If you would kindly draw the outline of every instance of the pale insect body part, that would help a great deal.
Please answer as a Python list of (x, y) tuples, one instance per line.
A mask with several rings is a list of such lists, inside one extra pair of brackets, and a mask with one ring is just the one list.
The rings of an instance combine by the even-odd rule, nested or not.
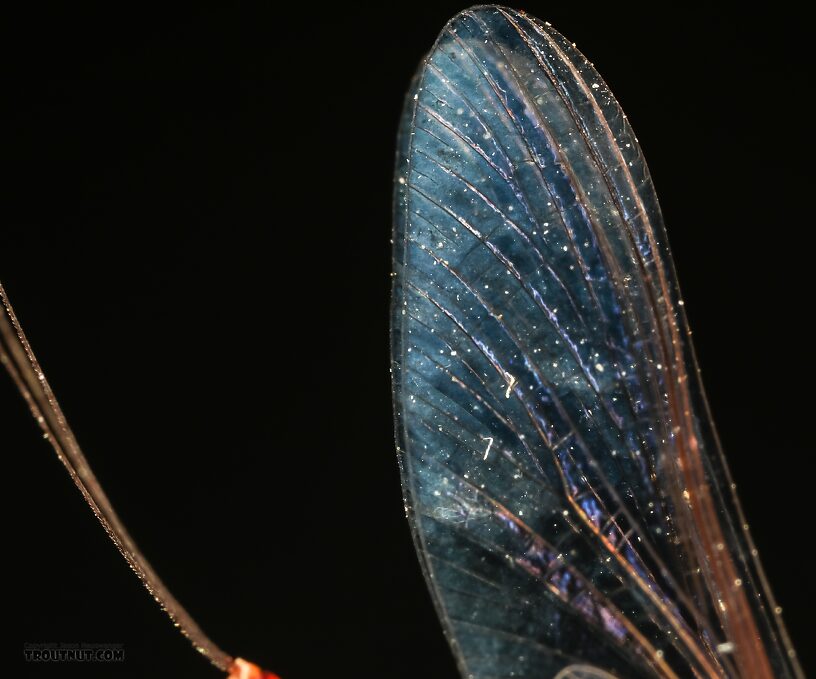
[(483, 441), (487, 441), (487, 446), (482, 459), (487, 460), (492, 446), (494, 441), (493, 437), (479, 436)]
[(516, 378), (512, 374), (506, 373), (507, 385), (505, 393), (505, 399), (509, 399), (513, 388), (516, 383)]

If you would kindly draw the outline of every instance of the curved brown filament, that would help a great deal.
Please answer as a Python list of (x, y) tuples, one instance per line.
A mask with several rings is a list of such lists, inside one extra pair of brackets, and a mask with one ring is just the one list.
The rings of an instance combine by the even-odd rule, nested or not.
[(214, 665), (226, 673), (234, 666), (234, 659), (217, 646), (203, 631), (168, 589), (139, 549), (122, 523), (90, 467), (73, 434), (15, 315), (4, 289), (0, 284), (0, 360), (12, 378), (44, 434), (105, 531), (149, 592), (194, 647)]

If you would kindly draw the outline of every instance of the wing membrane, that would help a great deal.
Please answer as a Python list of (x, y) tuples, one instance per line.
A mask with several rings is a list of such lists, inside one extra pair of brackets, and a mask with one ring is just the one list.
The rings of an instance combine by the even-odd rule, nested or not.
[(572, 671), (631, 677), (744, 677), (801, 676), (788, 655), (782, 622), (765, 611), (771, 601), (733, 495), (702, 394), (657, 200), (638, 143), (617, 102), (588, 61), (551, 27), (513, 10), (485, 6), (461, 13), (448, 24), (422, 66), (409, 95), (401, 128), (395, 199), (395, 274), (392, 333), (397, 438), (407, 506), (421, 559), (448, 636), (466, 677), (549, 677)]

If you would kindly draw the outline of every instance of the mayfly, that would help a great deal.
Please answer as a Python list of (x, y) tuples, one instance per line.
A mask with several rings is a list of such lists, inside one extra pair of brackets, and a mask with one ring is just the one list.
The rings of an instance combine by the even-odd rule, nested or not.
[(742, 678), (803, 677), (753, 546), (716, 438), (700, 381), (658, 203), (636, 137), (604, 81), (582, 54), (549, 25), (520, 12), (499, 7), (480, 7), (460, 13), (445, 27), (414, 79), (401, 121), (395, 187), (392, 364), (398, 450), (406, 509), (427, 581), (462, 675), (469, 678)]
[[(597, 678), (602, 677), (802, 677), (748, 535), (705, 406), (655, 196), (635, 138), (605, 84), (574, 48), (549, 26), (517, 11), (480, 7), (459, 15), (447, 26), (421, 68), (408, 99), (400, 137), (395, 206), (395, 281), (392, 331), (397, 432), (406, 503), (420, 557), (447, 634), (464, 677)], [(4, 292), (0, 288), (0, 358), (71, 477), (130, 566), (199, 652), (235, 679), (274, 678), (246, 661), (232, 657), (210, 640), (159, 579), (118, 518), (82, 454)]]

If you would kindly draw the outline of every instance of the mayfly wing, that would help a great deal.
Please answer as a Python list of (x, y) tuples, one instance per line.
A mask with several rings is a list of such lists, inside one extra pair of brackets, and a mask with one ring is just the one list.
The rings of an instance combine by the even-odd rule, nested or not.
[(658, 203), (639, 145), (617, 102), (590, 63), (555, 29), (519, 11), (483, 6), (457, 15), (445, 28), (415, 77), (401, 123), (396, 177), (392, 324), (393, 378), (398, 449), (407, 511), (426, 578), (463, 675), (469, 677), (738, 677), (803, 677), (769, 592), (723, 462), (702, 391)]

